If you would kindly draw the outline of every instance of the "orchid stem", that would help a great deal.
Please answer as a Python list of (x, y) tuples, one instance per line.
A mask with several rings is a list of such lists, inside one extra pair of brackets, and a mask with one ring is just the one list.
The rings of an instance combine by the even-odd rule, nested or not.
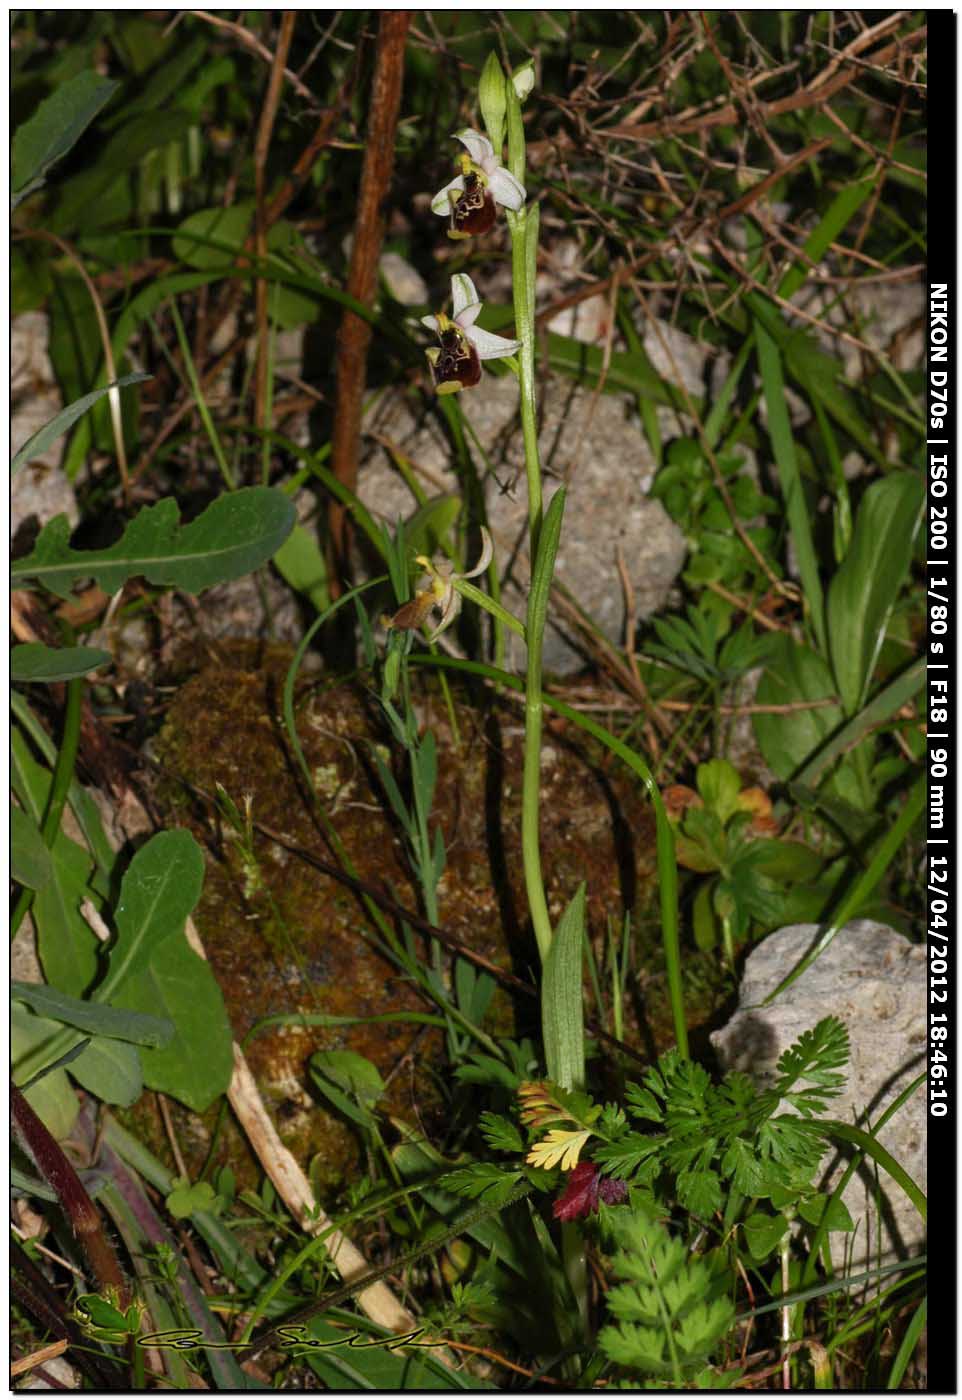
[(543, 510), (540, 461), (537, 432), (534, 351), (535, 342), (534, 305), (535, 296), (533, 259), (529, 259), (529, 246), (537, 247), (539, 211), (536, 205), (508, 217), (512, 246), (512, 266), (515, 318), (515, 337), (522, 343), (518, 357), (519, 367), (520, 403), (528, 496), (529, 522), (529, 540), (532, 570), (536, 559)]
[[(518, 356), (521, 412), (527, 482), (531, 568), (533, 574), (540, 541), (543, 506), (537, 430), (534, 373), (534, 271), (539, 218), (537, 205), (507, 216), (512, 240), (513, 291), (515, 314), (515, 337), (522, 343)], [(540, 849), (540, 754), (543, 717), (541, 639), (528, 636), (525, 699), (525, 725), (522, 802), (522, 854), (527, 898), (537, 945), (542, 962), (547, 958), (553, 936), (542, 876)]]

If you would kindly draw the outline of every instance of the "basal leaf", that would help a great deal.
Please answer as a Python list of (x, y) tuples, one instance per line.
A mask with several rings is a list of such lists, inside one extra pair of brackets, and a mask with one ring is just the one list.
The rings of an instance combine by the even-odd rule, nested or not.
[(196, 1112), (202, 1112), (228, 1087), (233, 1070), (232, 1033), (221, 991), (208, 964), (190, 948), (183, 934), (168, 937), (151, 953), (148, 969), (124, 982), (113, 1000), (131, 1010), (163, 1014), (174, 1024), (174, 1033), (167, 1046), (139, 1051), (144, 1082), (148, 1087), (169, 1094)]
[(37, 890), (47, 884), (53, 875), (52, 857), (44, 842), (38, 825), (31, 816), (12, 803), (10, 808), (11, 828), (11, 874), (16, 881), (28, 889)]
[(147, 1046), (161, 1046), (170, 1042), (173, 1029), (169, 1021), (156, 1015), (135, 1013), (68, 995), (44, 984), (14, 981), (11, 985), (12, 998), (29, 1006), (39, 1014), (99, 1037), (111, 1038)]
[(69, 545), (70, 525), (65, 515), (58, 516), (42, 530), (32, 554), (11, 566), (14, 582), (39, 582), (63, 599), (68, 597), (77, 579), (92, 578), (104, 592), (114, 594), (131, 577), (144, 576), (150, 583), (175, 586), (194, 595), (217, 583), (233, 579), (264, 565), (289, 535), (295, 519), (294, 504), (276, 488), (251, 487), (220, 496), (193, 523), (180, 525), (178, 503), (170, 497), (142, 510), (128, 525), (119, 541), (103, 551), (76, 551)]
[(50, 683), (68, 680), (85, 674), (109, 663), (112, 659), (110, 652), (95, 648), (85, 647), (52, 648), (40, 643), (26, 643), (12, 648), (10, 659), (10, 672), (12, 681)]
[(542, 1020), (546, 1060), (549, 1074), (563, 1088), (578, 1088), (584, 1083), (584, 1052), (582, 959), (585, 918), (586, 885), (583, 881), (561, 918), (555, 931), (545, 963), (542, 990)]
[(137, 1101), (143, 1091), (143, 1080), (137, 1047), (118, 1040), (95, 1037), (70, 1065), (70, 1073), (82, 1087), (102, 1101), (122, 1107), (128, 1107)]
[[(810, 708), (800, 708), (786, 713), (756, 714), (754, 718), (755, 733), (766, 762), (780, 778), (790, 778), (816, 752), (843, 720), (843, 712), (838, 703)], [(815, 652), (787, 637), (780, 637), (776, 652), (766, 669), (758, 688), (756, 698), (758, 705), (782, 705), (833, 698), (836, 694), (834, 681), (827, 665)]]
[(12, 143), (12, 187), (15, 193), (23, 190), (28, 184), (42, 179), (53, 164), (67, 154), (89, 124), (121, 84), (105, 79), (91, 69), (77, 74), (44, 99), (30, 119), (17, 130)]
[(133, 1005), (129, 1000), (120, 1001), (113, 995), (130, 980), (142, 977), (160, 947), (169, 939), (182, 933), (186, 919), (199, 899), (203, 883), (204, 865), (200, 848), (188, 831), (180, 829), (158, 833), (136, 853), (122, 881), (120, 897), (115, 910), (117, 937), (111, 948), (108, 974), (97, 990), (97, 999), (138, 1009), (157, 1011), (157, 1007)]
[(331, 601), (328, 583), (328, 570), (327, 563), (314, 535), (297, 522), (287, 538), (274, 555), (274, 566), (285, 581), (294, 589), (308, 598), (318, 613), (324, 612), (329, 606)]
[[(13, 1080), (19, 1085), (28, 1082), (40, 1067), (50, 1059), (44, 1048), (60, 1034), (60, 1027), (55, 1023), (35, 1015), (22, 1005), (16, 1003), (11, 1007), (10, 1026), (10, 1046)], [(55, 1138), (61, 1140), (67, 1137), (73, 1128), (79, 1109), (77, 1098), (64, 1070), (60, 1067), (45, 1075), (26, 1091), (24, 1096)]]
[(851, 545), (829, 588), (827, 612), (830, 649), (835, 676), (847, 716), (851, 717), (864, 701), (891, 611), (908, 574), (915, 536), (921, 520), (923, 489), (920, 477), (904, 471), (878, 480), (867, 489), (858, 511)]

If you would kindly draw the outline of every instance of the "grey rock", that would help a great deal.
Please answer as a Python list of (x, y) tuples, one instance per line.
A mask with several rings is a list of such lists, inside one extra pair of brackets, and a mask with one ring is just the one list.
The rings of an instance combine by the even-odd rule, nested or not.
[(870, 282), (855, 286), (842, 303), (835, 287), (826, 288), (811, 280), (802, 288), (794, 300), (799, 307), (818, 318), (820, 325), (815, 329), (809, 320), (803, 328), (814, 335), (824, 349), (840, 358), (844, 366), (844, 379), (851, 383), (858, 382), (874, 362), (858, 346), (834, 333), (843, 330), (856, 337), (904, 373), (918, 367), (922, 361), (924, 346), (922, 331), (924, 296), (922, 281)]
[(389, 251), (382, 254), (379, 263), (379, 271), (389, 291), (396, 301), (405, 306), (423, 306), (429, 302), (429, 290), (423, 278), (417, 270), (398, 253)]
[[(542, 398), (539, 437), (544, 473), (544, 505), (564, 481), (569, 490), (555, 576), (609, 640), (623, 642), (626, 618), (623, 591), (618, 572), (619, 548), (634, 591), (639, 619), (662, 607), (685, 559), (686, 540), (659, 503), (648, 499), (643, 488), (654, 467), (653, 457), (625, 399), (592, 394), (565, 380), (549, 379)], [(504, 605), (523, 618), (529, 576), (526, 491), (517, 383), (513, 376), (496, 377), (487, 373), (481, 387), (463, 394), (461, 408), (492, 467), (484, 482), (486, 507), (501, 572)], [(361, 467), (358, 494), (366, 506), (389, 525), (412, 514), (416, 503), (390, 462), (384, 443), (396, 445), (410, 461), (429, 497), (463, 490), (452, 468), (452, 451), (433, 413), (418, 421), (408, 404), (397, 396), (365, 426), (380, 444)], [(553, 602), (546, 634), (544, 660), (546, 668), (564, 675), (584, 665), (571, 617)], [(507, 662), (518, 669), (524, 665), (524, 646), (510, 638)]]
[[(12, 409), (10, 430), (12, 456), (60, 411), (62, 404), (48, 352), (48, 319), (44, 313), (36, 311), (19, 314), (11, 323), (11, 389)], [(72, 528), (79, 523), (79, 510), (74, 489), (59, 465), (65, 441), (61, 437), (44, 451), (29, 459), (12, 480), (10, 498), (10, 525), (12, 537), (23, 522), (33, 517), (41, 527), (61, 512), (67, 515)]]
[[(845, 926), (806, 972), (768, 1007), (760, 1004), (812, 947), (820, 931), (815, 924), (791, 925), (770, 935), (748, 956), (740, 989), (738, 1010), (726, 1026), (710, 1037), (724, 1067), (746, 1071), (762, 1085), (771, 1081), (778, 1058), (795, 1040), (829, 1014), (846, 1024), (852, 1051), (845, 1092), (829, 1104), (826, 1116), (864, 1128), (876, 1122), (888, 1106), (924, 1068), (926, 1038), (926, 952), (884, 924), (858, 919)], [(914, 1254), (924, 1245), (924, 1224), (903, 1190), (880, 1168), (877, 1178), (882, 1211), (876, 1210), (874, 1165), (865, 1159), (842, 1196), (857, 1226), (855, 1234), (830, 1236), (835, 1266), (842, 1264), (842, 1250), (850, 1251), (854, 1270)], [(879, 1132), (879, 1141), (924, 1191), (926, 1187), (926, 1099), (920, 1087)], [(833, 1152), (822, 1160), (820, 1189), (832, 1191), (849, 1159)]]
[(697, 401), (705, 394), (705, 368), (707, 357), (706, 348), (685, 332), (665, 321), (644, 319), (643, 345), (652, 365), (664, 381), (684, 389)]

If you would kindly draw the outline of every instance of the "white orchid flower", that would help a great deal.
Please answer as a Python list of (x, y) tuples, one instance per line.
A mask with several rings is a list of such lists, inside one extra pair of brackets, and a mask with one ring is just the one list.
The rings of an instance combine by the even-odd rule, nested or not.
[(415, 630), (425, 623), (430, 613), (437, 608), (442, 609), (439, 624), (428, 640), (433, 642), (454, 623), (460, 611), (461, 595), (454, 586), (456, 582), (473, 579), (489, 568), (493, 554), (493, 544), (488, 530), (481, 526), (482, 552), (476, 567), (463, 573), (457, 573), (449, 560), (441, 558), (436, 564), (426, 556), (417, 556), (416, 561), (429, 576), (429, 586), (417, 592), (412, 600), (402, 606), (391, 619), (383, 619), (388, 627), (404, 630)]
[(474, 324), (483, 306), (470, 276), (462, 273), (451, 277), (452, 316), (442, 313), (421, 317), (421, 323), (438, 335), (441, 347), (431, 347), (426, 352), (433, 374), (436, 391), (440, 394), (456, 392), (465, 387), (475, 387), (481, 380), (481, 361), (512, 355), (521, 348), (521, 343), (484, 330)]
[(449, 238), (460, 239), (487, 232), (495, 222), (498, 204), (512, 210), (521, 210), (526, 198), (526, 190), (507, 169), (500, 165), (489, 140), (482, 134), (470, 129), (466, 129), (453, 136), (467, 148), (468, 154), (460, 157), (461, 173), (438, 192), (431, 201), (432, 211), (443, 217), (450, 216)]

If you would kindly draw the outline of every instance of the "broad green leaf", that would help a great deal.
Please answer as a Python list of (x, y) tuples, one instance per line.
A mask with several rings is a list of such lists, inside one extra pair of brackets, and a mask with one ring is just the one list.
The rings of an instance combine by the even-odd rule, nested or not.
[(796, 781), (807, 784), (814, 783), (824, 768), (843, 752), (851, 748), (867, 733), (887, 720), (920, 691), (925, 683), (925, 661), (920, 657), (860, 709), (857, 715), (839, 730), (832, 739), (796, 776)]
[(11, 566), (15, 582), (38, 581), (61, 598), (68, 598), (77, 579), (92, 578), (104, 592), (114, 594), (130, 577), (142, 576), (155, 585), (170, 584), (194, 595), (217, 583), (234, 579), (265, 564), (288, 536), (295, 520), (294, 506), (280, 489), (252, 486), (218, 497), (194, 522), (181, 526), (178, 503), (170, 497), (144, 509), (129, 523), (120, 540), (109, 548), (95, 551), (75, 551), (69, 545), (70, 525), (65, 515), (58, 516), (43, 529), (32, 554)]
[(323, 612), (330, 604), (327, 563), (315, 537), (301, 523), (296, 523), (291, 532), (274, 555), (273, 564), (287, 584), (296, 591), (307, 597), (318, 613)]
[(49, 683), (69, 680), (78, 677), (107, 664), (112, 660), (111, 654), (100, 649), (85, 647), (55, 648), (38, 643), (28, 643), (13, 647), (10, 658), (10, 672), (12, 681)]
[(824, 864), (824, 859), (819, 853), (801, 842), (785, 840), (772, 840), (759, 843), (753, 859), (754, 868), (759, 872), (779, 882), (813, 882)]
[(149, 967), (137, 975), (128, 977), (113, 998), (114, 1003), (136, 1011), (163, 1015), (174, 1024), (174, 1035), (164, 1047), (140, 1049), (139, 1053), (144, 1082), (149, 1088), (169, 1094), (196, 1112), (201, 1113), (228, 1087), (233, 1070), (232, 1033), (220, 988), (207, 962), (192, 951), (181, 931), (163, 939), (149, 954)]
[(377, 1120), (371, 1110), (384, 1093), (386, 1087), (377, 1068), (367, 1058), (352, 1051), (333, 1050), (318, 1053), (311, 1058), (310, 1065), (311, 1074), (317, 1087), (337, 1110), (366, 1130), (375, 1129)]
[(31, 816), (15, 805), (11, 803), (11, 874), (19, 884), (35, 891), (47, 884), (53, 877), (53, 865), (50, 853), (44, 842), (38, 825)]
[[(15, 1003), (11, 1006), (10, 1025), (10, 1043), (13, 1081), (19, 1085), (27, 1083), (45, 1062), (45, 1046), (53, 1043), (61, 1031), (58, 1025), (35, 1015), (22, 1005)], [(27, 1100), (55, 1138), (60, 1141), (68, 1137), (75, 1123), (79, 1109), (77, 1098), (63, 1069), (55, 1069), (25, 1092)]]
[(920, 478), (907, 472), (894, 474), (873, 483), (867, 490), (858, 509), (851, 545), (830, 586), (828, 600), (829, 644), (837, 685), (849, 718), (864, 702), (892, 608), (909, 572), (915, 536), (920, 523), (923, 506), (923, 486)]
[[(243, 201), (226, 207), (218, 206), (193, 212), (181, 223), (173, 240), (173, 251), (179, 261), (200, 271), (231, 265), (254, 227), (254, 201)], [(293, 225), (281, 219), (271, 227), (268, 237), (268, 251), (276, 252), (289, 246), (294, 235)], [(311, 302), (311, 312), (316, 311), (316, 303)]]
[(85, 1090), (104, 1102), (127, 1108), (137, 1101), (143, 1090), (143, 1080), (139, 1055), (136, 1047), (119, 1040), (95, 1037), (70, 1065), (69, 1072)]
[(786, 1218), (780, 1214), (774, 1216), (762, 1211), (754, 1213), (747, 1218), (743, 1227), (751, 1255), (757, 1261), (765, 1260), (777, 1247), (780, 1241), (785, 1235), (789, 1227)]
[(814, 651), (782, 635), (776, 653), (766, 669), (758, 688), (756, 700), (759, 705), (799, 705), (798, 709), (781, 714), (755, 714), (754, 720), (755, 733), (766, 761), (779, 778), (789, 778), (812, 757), (843, 720), (843, 713), (838, 703), (816, 708), (805, 708), (803, 704), (836, 697), (835, 685), (827, 664)]
[(54, 877), (36, 892), (31, 915), (37, 930), (37, 948), (45, 978), (50, 985), (71, 995), (81, 996), (89, 989), (98, 972), (100, 943), (80, 913), (80, 903), (92, 894), (88, 882), (92, 865), (87, 852), (60, 831), (52, 849)]
[(70, 996), (44, 984), (27, 983), (15, 981), (11, 985), (12, 998), (29, 1006), (36, 1013), (99, 1037), (116, 1039), (146, 1046), (161, 1046), (169, 1043), (174, 1029), (169, 1021), (155, 1015), (137, 1013)]
[(92, 406), (96, 403), (114, 387), (118, 389), (150, 379), (152, 376), (146, 373), (136, 372), (122, 377), (110, 385), (99, 388), (81, 397), (58, 413), (23, 444), (11, 461), (11, 475), (15, 475), (27, 461), (40, 455), (61, 436)]
[(315, 1054), (311, 1060), (311, 1067), (331, 1080), (346, 1092), (364, 1101), (374, 1103), (384, 1094), (386, 1087), (378, 1069), (369, 1059), (355, 1052), (344, 1050), (332, 1050)]
[[(99, 811), (89, 793), (76, 780), (72, 780), (68, 792), (68, 800), (97, 866), (97, 872), (90, 882), (99, 894), (106, 896), (114, 870), (119, 858), (107, 841)], [(56, 758), (56, 750), (45, 730), (41, 727), (22, 694), (14, 691), (11, 697), (11, 709), (17, 721), (48, 765), (52, 765)]]
[[(37, 933), (38, 953), (47, 981), (61, 990), (76, 995), (84, 993), (97, 973), (99, 943), (78, 911), (81, 900), (91, 893), (88, 882), (93, 862), (86, 852), (61, 831), (57, 833), (51, 853), (52, 877), (37, 889), (32, 914)], [(17, 727), (11, 737), (11, 786), (23, 810), (37, 827), (41, 825), (50, 790), (51, 771), (33, 758), (22, 732)]]
[(326, 1098), (336, 1111), (365, 1131), (372, 1132), (377, 1128), (377, 1118), (364, 1103), (359, 1103), (319, 1071), (312, 1067), (311, 1075), (317, 1090)]
[(586, 911), (586, 886), (583, 881), (563, 914), (555, 931), (545, 963), (542, 985), (542, 1023), (547, 1070), (550, 1078), (565, 1089), (583, 1088), (585, 1075), (583, 1011), (582, 958)]
[(105, 79), (91, 69), (76, 75), (43, 100), (32, 117), (16, 131), (12, 145), (12, 187), (15, 193), (22, 191), (28, 184), (42, 179), (53, 164), (67, 154), (86, 128), (121, 84)]
[(697, 788), (707, 807), (715, 811), (722, 822), (726, 822), (738, 808), (738, 796), (741, 786), (741, 781), (737, 772), (731, 763), (723, 759), (715, 759), (699, 765), (697, 770), (696, 779)]
[(129, 1009), (157, 1011), (158, 1007), (118, 1000), (113, 994), (132, 979), (139, 979), (145, 974), (156, 953), (167, 940), (182, 934), (186, 919), (197, 904), (203, 886), (204, 864), (201, 850), (190, 833), (182, 828), (156, 834), (135, 854), (122, 881), (120, 897), (115, 910), (117, 937), (111, 948), (109, 970), (96, 995), (100, 1002), (126, 1005)]
[(825, 1226), (828, 1230), (850, 1232), (854, 1230), (855, 1226), (850, 1213), (841, 1197), (829, 1196), (823, 1193), (816, 1193), (812, 1196), (804, 1199), (799, 1203), (799, 1214), (810, 1224), (817, 1227), (822, 1223), (825, 1215)]
[(430, 1348), (414, 1344), (410, 1349), (397, 1347), (398, 1338), (382, 1332), (360, 1318), (358, 1329), (364, 1339), (353, 1346), (344, 1346), (346, 1334), (342, 1323), (334, 1324), (322, 1317), (312, 1317), (304, 1324), (305, 1346), (293, 1348), (290, 1354), (311, 1366), (323, 1389), (337, 1391), (370, 1391), (386, 1393), (489, 1390), (495, 1388), (490, 1380), (477, 1379), (464, 1370), (448, 1369)]

